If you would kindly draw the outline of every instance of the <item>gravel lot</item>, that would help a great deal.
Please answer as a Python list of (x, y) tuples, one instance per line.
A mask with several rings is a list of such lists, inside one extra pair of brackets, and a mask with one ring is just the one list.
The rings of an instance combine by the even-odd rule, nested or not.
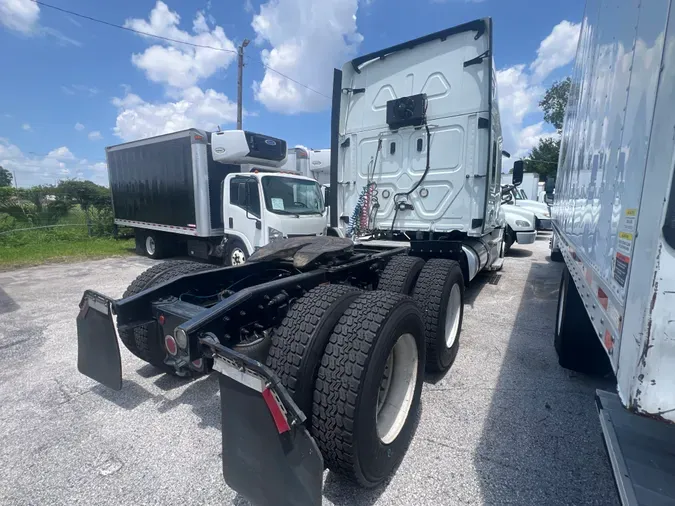
[[(122, 348), (125, 387), (119, 393), (108, 390), (78, 373), (75, 321), (82, 292), (87, 287), (118, 298), (131, 281), (154, 262), (137, 256), (71, 264), (58, 264), (0, 273), (0, 503), (13, 505), (102, 504), (249, 504), (224, 485), (221, 472), (220, 414), (218, 408), (218, 388), (214, 376), (188, 382), (160, 374)], [(389, 484), (365, 492), (326, 472), (323, 504), (340, 506), (487, 504), (547, 505), (618, 504), (593, 402), (594, 388), (612, 388), (611, 384), (568, 372), (558, 366), (552, 342), (556, 302), (561, 266), (548, 261), (548, 236), (539, 237), (533, 246), (515, 247), (496, 283), (485, 275), (468, 289), (459, 356), (451, 371), (444, 378), (430, 378), (423, 390), (421, 419), (407, 455)]]

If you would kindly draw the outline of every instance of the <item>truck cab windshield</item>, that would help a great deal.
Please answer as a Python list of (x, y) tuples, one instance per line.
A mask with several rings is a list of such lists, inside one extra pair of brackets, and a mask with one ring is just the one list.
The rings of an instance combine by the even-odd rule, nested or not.
[(262, 177), (262, 186), (266, 208), (271, 212), (278, 214), (292, 214), (297, 215), (318, 214), (322, 214), (324, 210), (324, 206), (322, 194), (320, 186), (317, 182), (290, 177), (272, 175)]

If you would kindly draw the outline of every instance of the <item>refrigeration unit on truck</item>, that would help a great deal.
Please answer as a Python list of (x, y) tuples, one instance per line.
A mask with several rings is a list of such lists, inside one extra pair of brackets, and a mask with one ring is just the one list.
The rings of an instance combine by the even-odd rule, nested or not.
[(259, 247), (277, 238), (304, 235), (321, 235), (325, 232), (326, 217), (321, 187), (313, 179), (276, 170), (286, 162), (286, 143), (282, 140), (242, 130), (211, 132), (191, 129), (109, 147), (106, 150), (115, 224), (132, 227), (135, 232), (137, 251), (152, 258), (160, 258), (181, 252), (204, 259), (216, 259), (232, 265), (242, 263)]
[[(492, 25), (487, 18), (442, 31), (353, 60), (334, 75), (331, 162), (332, 189), (340, 186), (343, 206), (354, 207), (365, 186), (374, 200), (379, 190), (380, 205), (359, 232), (368, 231), (373, 240), (326, 236), (279, 239), (253, 253), (245, 264), (233, 268), (179, 261), (160, 263), (139, 276), (118, 301), (88, 289), (82, 297), (78, 319), (78, 369), (84, 374), (114, 389), (122, 388), (122, 367), (112, 314), (121, 340), (130, 352), (172, 375), (191, 376), (216, 370), (219, 380), (222, 417), (223, 474), (228, 485), (257, 506), (320, 505), (324, 467), (368, 488), (383, 483), (401, 461), (414, 431), (425, 371), (443, 374), (451, 367), (458, 353), (465, 283), (481, 269), (501, 267), (503, 219), (500, 215), (499, 161), (501, 140), (492, 59)], [(332, 220), (338, 222), (337, 204), (331, 204)]]
[(552, 259), (564, 260), (555, 331), (555, 348), (562, 366), (573, 370), (598, 373), (615, 372), (618, 393), (597, 391), (596, 399), (602, 430), (621, 501), (626, 505), (675, 504), (675, 174), (675, 4), (670, 0), (643, 2), (617, 2), (605, 0), (588, 0), (583, 20), (563, 130), (553, 209)]
[(302, 146), (297, 146), (288, 150), (287, 160), (281, 168), (284, 170), (294, 171), (301, 175), (315, 179), (322, 185), (329, 185), (330, 161), (330, 149), (312, 149)]

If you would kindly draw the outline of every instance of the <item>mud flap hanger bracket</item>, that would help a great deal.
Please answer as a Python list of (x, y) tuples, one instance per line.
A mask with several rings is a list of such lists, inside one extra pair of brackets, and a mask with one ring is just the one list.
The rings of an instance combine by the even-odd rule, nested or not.
[(302, 424), (306, 421), (306, 416), (298, 407), (284, 388), (276, 374), (261, 363), (224, 346), (217, 342), (214, 337), (208, 335), (199, 339), (204, 349), (210, 349), (213, 354), (214, 364), (213, 369), (223, 375), (260, 393), (263, 397), (268, 407), (280, 434), (288, 431), (292, 427)]

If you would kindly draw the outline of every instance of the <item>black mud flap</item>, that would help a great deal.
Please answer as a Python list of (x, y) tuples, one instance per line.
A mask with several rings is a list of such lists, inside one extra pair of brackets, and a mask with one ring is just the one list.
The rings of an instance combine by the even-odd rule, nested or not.
[(222, 421), (222, 457), (224, 478), (229, 487), (247, 499), (255, 506), (320, 506), (322, 502), (323, 459), (316, 443), (305, 426), (305, 417), (272, 371), (256, 361), (219, 345), (211, 345), (211, 349), (216, 351), (213, 369), (219, 373)]
[(113, 300), (92, 290), (86, 290), (80, 303), (80, 312), (77, 317), (78, 351), (78, 370), (83, 374), (95, 380), (112, 389), (120, 390), (122, 386), (122, 376), (120, 352), (112, 318), (111, 304)]

